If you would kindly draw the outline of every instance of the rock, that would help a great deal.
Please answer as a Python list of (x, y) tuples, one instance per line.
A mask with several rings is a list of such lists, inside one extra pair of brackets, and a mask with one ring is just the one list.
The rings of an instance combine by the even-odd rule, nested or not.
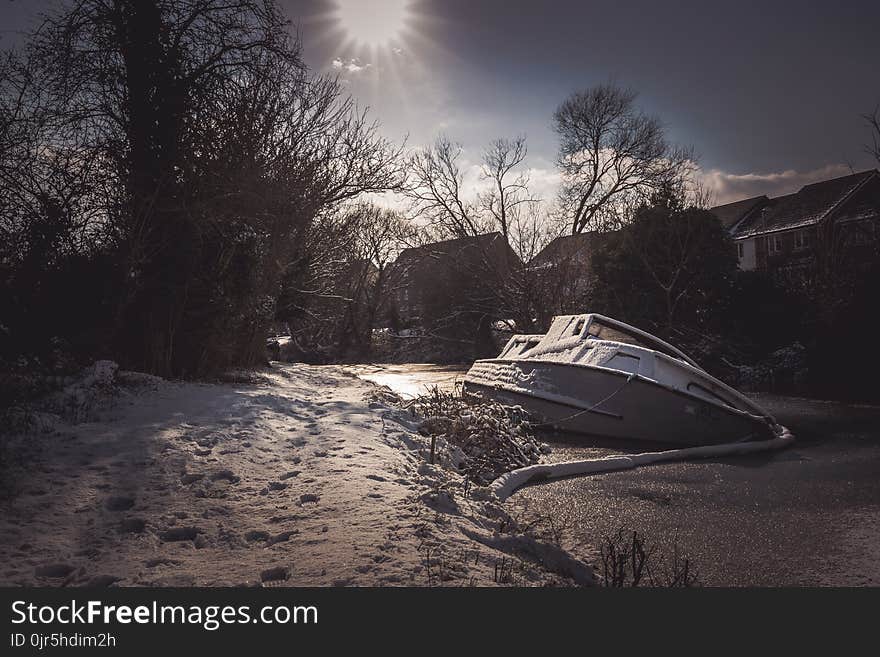
[(184, 485), (188, 485), (200, 480), (204, 478), (205, 475), (200, 473), (186, 473), (181, 476), (181, 481)]
[(207, 540), (204, 536), (198, 535), (194, 541), (194, 547), (197, 549), (203, 549), (209, 547), (209, 544)]
[(173, 542), (195, 540), (200, 532), (199, 528), (188, 526), (190, 527), (175, 527), (160, 533), (159, 538), (164, 542)]
[(276, 481), (268, 483), (268, 489), (276, 491), (278, 490), (282, 490), (288, 487), (289, 484), (285, 482)]
[(141, 533), (145, 530), (146, 524), (145, 520), (138, 518), (126, 518), (121, 521), (119, 531), (122, 533)]
[(290, 575), (289, 568), (280, 566), (263, 570), (260, 574), (261, 582), (280, 581), (285, 581), (289, 579)]
[(278, 478), (281, 480), (285, 480), (296, 477), (302, 472), (299, 470), (294, 470), (283, 474)]
[(303, 494), (300, 498), (300, 504), (317, 503), (320, 499), (318, 495), (314, 494)]
[(36, 567), (34, 571), (35, 576), (45, 578), (65, 578), (75, 571), (75, 567), (68, 564), (60, 563), (55, 563)]
[(127, 496), (110, 496), (105, 502), (105, 508), (110, 511), (117, 512), (129, 510), (134, 506), (135, 502), (134, 498)]

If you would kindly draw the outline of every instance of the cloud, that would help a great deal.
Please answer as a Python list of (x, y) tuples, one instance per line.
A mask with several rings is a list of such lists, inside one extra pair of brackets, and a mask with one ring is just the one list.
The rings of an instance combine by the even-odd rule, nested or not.
[(368, 63), (363, 63), (359, 58), (343, 59), (338, 57), (332, 60), (332, 67), (336, 70), (345, 72), (352, 75), (356, 75), (363, 72), (372, 67), (372, 64)]
[(829, 164), (823, 167), (808, 171), (797, 171), (792, 169), (779, 172), (735, 174), (718, 169), (698, 172), (698, 176), (708, 190), (713, 191), (715, 204), (723, 204), (761, 195), (773, 197), (795, 192), (805, 185), (815, 182), (852, 174), (851, 168), (844, 164)]

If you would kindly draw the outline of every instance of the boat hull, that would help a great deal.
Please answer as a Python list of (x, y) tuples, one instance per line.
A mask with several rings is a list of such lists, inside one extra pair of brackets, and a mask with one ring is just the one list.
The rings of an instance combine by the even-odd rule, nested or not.
[(683, 445), (706, 445), (772, 437), (772, 427), (766, 419), (719, 403), (701, 398), (642, 377), (603, 368), (539, 361), (516, 361), (489, 360), (477, 362), (465, 377), (464, 387), (469, 394), (498, 401), (505, 404), (521, 406), (550, 429), (605, 437)]

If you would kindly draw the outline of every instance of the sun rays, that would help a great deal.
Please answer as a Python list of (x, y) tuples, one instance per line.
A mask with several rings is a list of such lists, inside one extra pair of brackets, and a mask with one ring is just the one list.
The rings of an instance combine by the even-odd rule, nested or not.
[(348, 39), (357, 46), (365, 46), (373, 48), (392, 47), (399, 42), (408, 23), (413, 17), (413, 0), (374, 0), (368, 3), (361, 0), (336, 0), (333, 15)]

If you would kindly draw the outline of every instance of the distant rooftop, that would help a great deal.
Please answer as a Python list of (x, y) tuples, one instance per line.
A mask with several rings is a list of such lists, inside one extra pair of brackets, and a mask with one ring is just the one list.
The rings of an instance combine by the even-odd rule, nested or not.
[(586, 250), (589, 255), (595, 247), (610, 234), (596, 231), (591, 231), (573, 235), (563, 235), (555, 238), (530, 261), (529, 265), (533, 267), (545, 265), (552, 263), (557, 264)]
[(759, 196), (715, 207), (711, 210), (732, 233), (737, 238), (816, 224), (832, 212), (841, 208), (854, 192), (873, 179), (880, 179), (880, 173), (874, 169), (803, 186), (797, 193), (773, 198)]
[(431, 243), (415, 247), (409, 247), (401, 251), (397, 259), (398, 263), (419, 258), (453, 254), (472, 246), (489, 246), (497, 240), (504, 240), (500, 232), (491, 232), (479, 235), (460, 237)]

